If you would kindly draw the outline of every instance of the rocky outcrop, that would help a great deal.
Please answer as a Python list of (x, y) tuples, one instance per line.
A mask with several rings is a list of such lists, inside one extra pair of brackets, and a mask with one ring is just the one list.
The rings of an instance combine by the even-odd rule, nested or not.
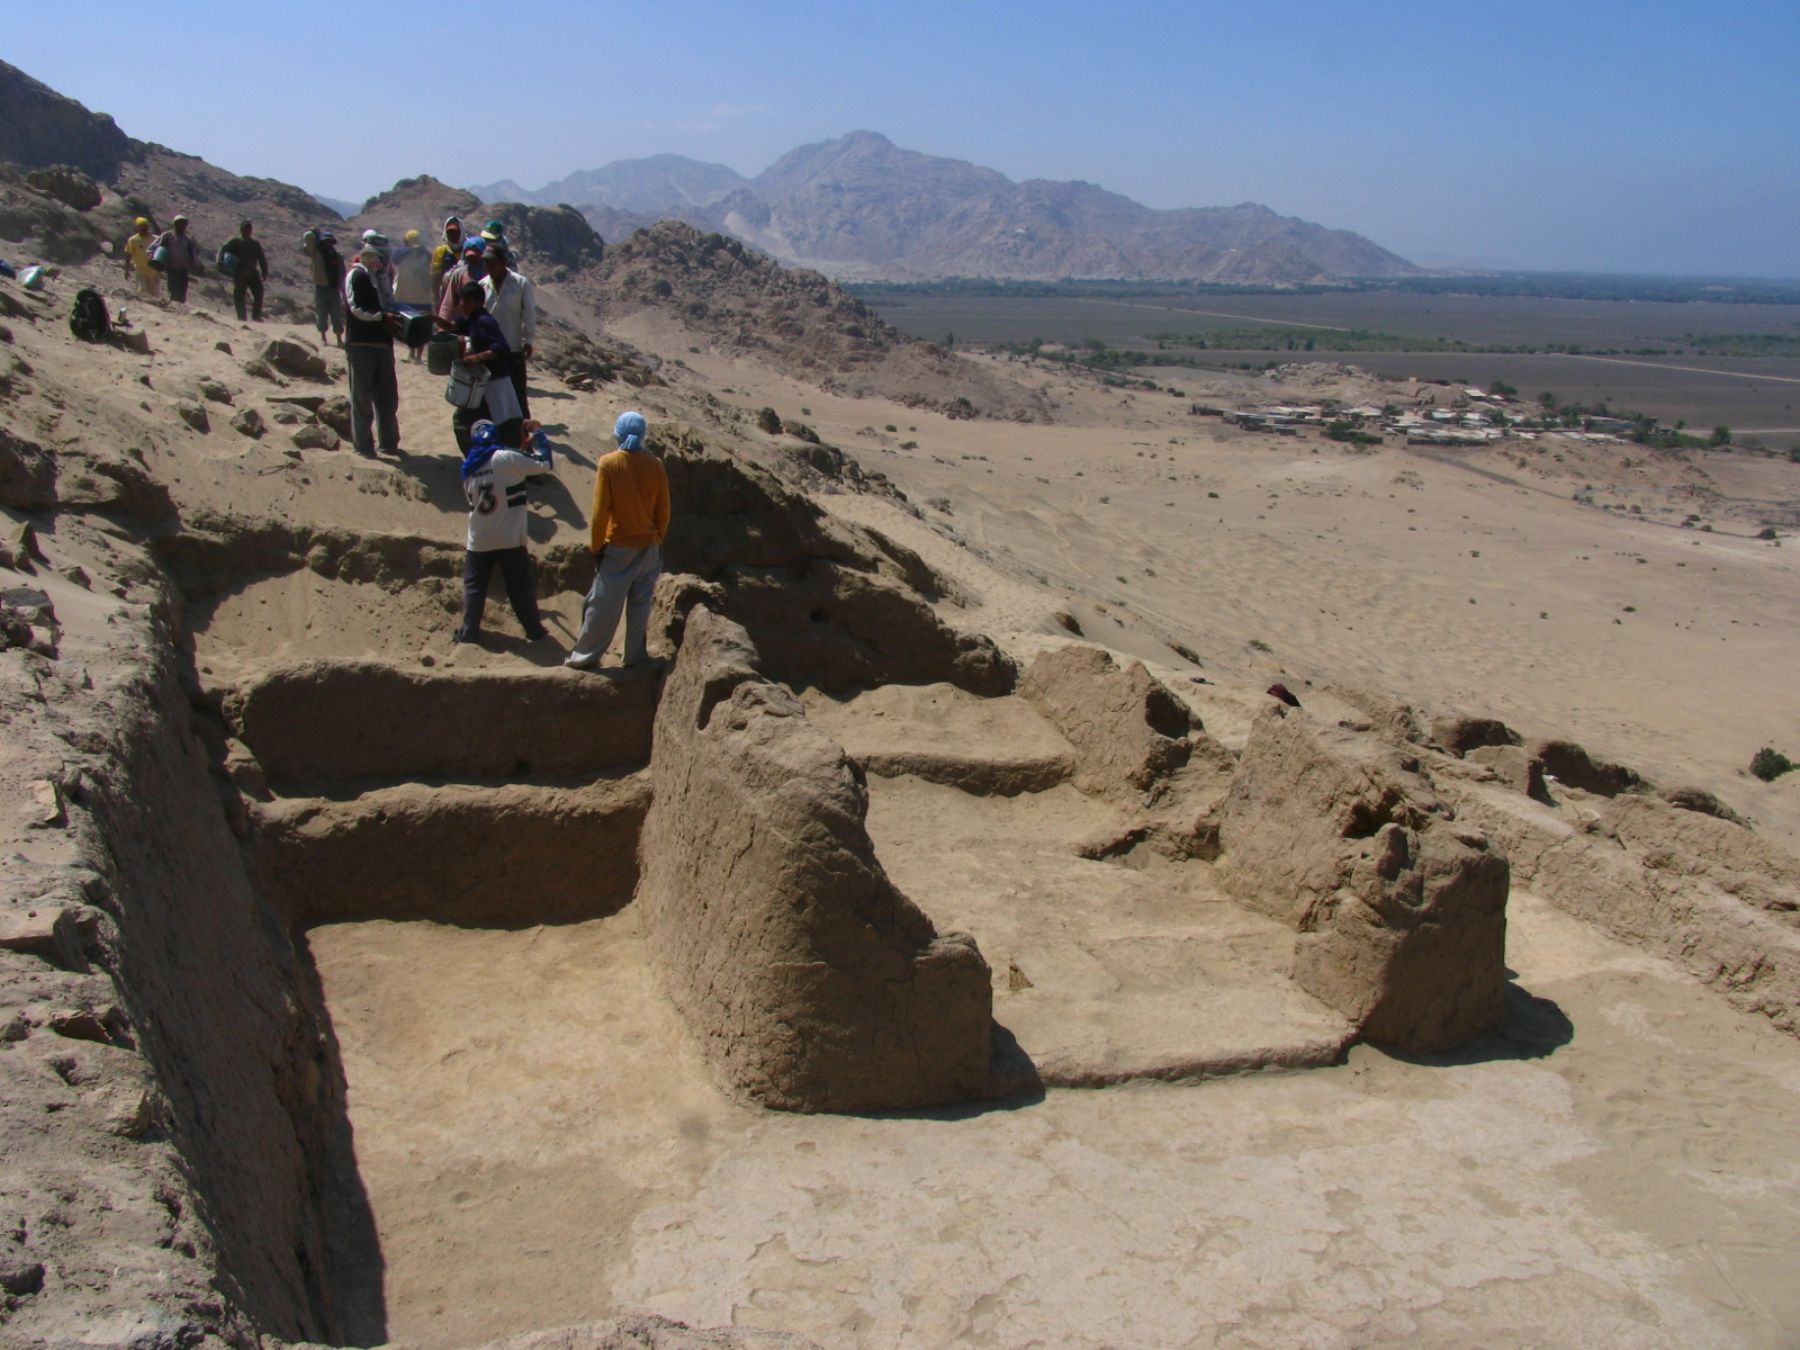
[(91, 113), (81, 104), (58, 93), (10, 65), (0, 61), (0, 159), (28, 167), (70, 165), (110, 183), (122, 162), (135, 156), (140, 147), (107, 115)]
[(1229, 894), (1297, 929), (1294, 978), (1306, 990), (1360, 1026), (1367, 1037), (1413, 1052), (1441, 1051), (1494, 1028), (1503, 1014), (1505, 915), (1510, 873), (1505, 856), (1480, 832), (1457, 827), (1415, 758), (1372, 737), (1314, 724), (1304, 714), (1274, 708), (1257, 718), (1229, 793), (1216, 812), (1221, 858), (1214, 875)]
[(1185, 705), (1152, 677), (1140, 661), (1120, 669), (1109, 653), (1095, 646), (1073, 644), (1039, 654), (1019, 685), (1019, 692), (1065, 736), (1076, 751), (1075, 786), (1095, 795), (1143, 795), (1169, 774), (1189, 762), (1191, 717)]
[(662, 981), (709, 1062), (729, 1085), (768, 1106), (805, 1111), (919, 1107), (979, 1097), (987, 1088), (991, 1050), (991, 990), (988, 966), (966, 934), (938, 934), (928, 918), (887, 879), (866, 833), (867, 791), (838, 746), (808, 723), (797, 698), (762, 674), (745, 631), (699, 604), (687, 615), (684, 639), (658, 711), (652, 767), (657, 796), (646, 824), (638, 902)]

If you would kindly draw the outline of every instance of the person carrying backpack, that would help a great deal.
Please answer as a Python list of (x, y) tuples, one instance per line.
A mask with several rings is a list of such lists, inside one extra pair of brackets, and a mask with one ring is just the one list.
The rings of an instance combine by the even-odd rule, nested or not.
[[(233, 297), (238, 321), (246, 321), (246, 293), (252, 297), (254, 321), (261, 323), (265, 283), (268, 273), (268, 265), (262, 245), (252, 237), (252, 221), (240, 221), (239, 235), (228, 241), (220, 250), (220, 269), (233, 276)], [(227, 254), (235, 258), (235, 265), (226, 263)]]
[(344, 260), (337, 250), (334, 232), (327, 229), (308, 230), (302, 237), (302, 249), (308, 256), (311, 264), (316, 322), (322, 345), (329, 322), (339, 347), (343, 346), (345, 323), (344, 295), (343, 290), (346, 270)]

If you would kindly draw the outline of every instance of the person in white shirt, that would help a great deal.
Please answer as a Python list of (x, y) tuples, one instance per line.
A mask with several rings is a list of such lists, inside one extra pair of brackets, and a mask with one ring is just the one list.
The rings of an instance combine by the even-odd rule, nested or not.
[(452, 639), (458, 643), (479, 641), (488, 588), (496, 565), (501, 570), (509, 601), (528, 641), (539, 641), (550, 636), (540, 617), (527, 541), (527, 479), (554, 471), (550, 442), (535, 421), (522, 424), (527, 450), (513, 450), (501, 444), (494, 423), (483, 419), (471, 429), (471, 445), (462, 463), (461, 476), (469, 511), (464, 570), (464, 601), (462, 621)]
[(509, 269), (507, 252), (503, 244), (491, 243), (484, 249), (483, 260), (487, 274), (481, 283), (486, 294), (486, 308), (497, 320), (510, 350), (507, 371), (516, 393), (522, 416), (529, 418), (530, 410), (526, 386), (526, 366), (534, 351), (538, 317), (534, 286), (529, 279)]

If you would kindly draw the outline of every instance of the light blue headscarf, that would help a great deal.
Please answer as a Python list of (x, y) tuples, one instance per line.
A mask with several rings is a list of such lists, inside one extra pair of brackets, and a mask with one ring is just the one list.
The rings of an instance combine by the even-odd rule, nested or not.
[(646, 420), (640, 412), (628, 411), (619, 415), (615, 423), (614, 432), (615, 440), (619, 448), (631, 451), (643, 449), (647, 426)]

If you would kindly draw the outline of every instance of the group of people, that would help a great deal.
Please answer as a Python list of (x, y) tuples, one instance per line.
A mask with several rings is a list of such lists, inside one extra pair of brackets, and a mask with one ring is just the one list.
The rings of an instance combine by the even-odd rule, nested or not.
[[(596, 670), (625, 618), (624, 665), (631, 666), (647, 662), (646, 638), (653, 594), (662, 565), (661, 546), (669, 526), (671, 510), (667, 475), (660, 459), (647, 448), (647, 420), (635, 410), (620, 414), (614, 425), (615, 450), (599, 460), (589, 521), (589, 544), (596, 561), (596, 574), (584, 601), (581, 630), (563, 665), (580, 670)], [(453, 641), (477, 642), (493, 572), (500, 570), (510, 604), (529, 642), (549, 637), (539, 612), (527, 539), (527, 480), (555, 470), (549, 439), (535, 421), (523, 422), (524, 441), (518, 450), (504, 444), (494, 422), (484, 419), (473, 424), (460, 473), (470, 513), (465, 544), (463, 615)]]
[[(346, 353), (354, 449), (365, 458), (400, 451), (395, 339), (401, 336), (418, 362), (433, 330), (457, 334), (457, 362), (478, 375), (479, 395), (456, 407), (451, 426), (463, 456), (460, 474), (469, 510), (465, 548), (463, 613), (454, 641), (478, 642), (492, 576), (497, 569), (528, 642), (549, 637), (539, 612), (527, 539), (527, 481), (554, 471), (553, 451), (541, 426), (531, 418), (526, 370), (536, 347), (538, 315), (534, 284), (514, 268), (503, 222), (492, 219), (474, 236), (452, 215), (435, 245), (424, 247), (418, 230), (408, 230), (398, 250), (377, 230), (364, 231), (350, 260), (340, 253), (332, 229), (312, 228), (300, 240), (312, 271), (315, 322), (322, 342), (329, 330)], [(670, 518), (669, 485), (661, 460), (648, 449), (644, 415), (628, 410), (614, 423), (615, 450), (598, 461), (589, 527), (597, 574), (585, 599), (580, 633), (563, 664), (583, 671), (597, 668), (624, 618), (626, 665), (644, 663), (649, 613)], [(157, 296), (166, 277), (171, 299), (182, 304), (202, 258), (186, 217), (177, 215), (160, 237), (141, 216), (126, 246), (126, 267), (146, 295)], [(220, 251), (220, 269), (232, 276), (238, 318), (261, 320), (268, 259), (248, 220)]]
[[(174, 216), (169, 230), (157, 235), (149, 218), (138, 216), (125, 246), (125, 272), (137, 282), (140, 292), (148, 298), (160, 298), (163, 279), (167, 280), (170, 300), (185, 305), (193, 276), (203, 272), (199, 245), (189, 231), (189, 219), (184, 215)], [(254, 238), (253, 221), (241, 220), (238, 233), (221, 246), (216, 263), (221, 271), (233, 279), (233, 298), (238, 320), (262, 322), (264, 286), (270, 270), (261, 243)]]
[(538, 313), (532, 281), (514, 269), (503, 222), (491, 219), (478, 235), (466, 236), (461, 220), (453, 215), (445, 222), (441, 239), (427, 250), (417, 230), (409, 230), (398, 251), (377, 230), (365, 230), (351, 261), (339, 253), (334, 233), (328, 229), (308, 230), (300, 243), (312, 266), (316, 325), (323, 343), (328, 327), (347, 354), (352, 412), (352, 438), (358, 455), (399, 452), (398, 395), (394, 348), (397, 335), (405, 340), (414, 361), (420, 360), (432, 331), (451, 331), (462, 337), (456, 359), (476, 375), (469, 399), (457, 407), (451, 424), (460, 450), (470, 451), (476, 423), (492, 422), (503, 445), (524, 447), (523, 425), (530, 414), (526, 372), (536, 344)]

